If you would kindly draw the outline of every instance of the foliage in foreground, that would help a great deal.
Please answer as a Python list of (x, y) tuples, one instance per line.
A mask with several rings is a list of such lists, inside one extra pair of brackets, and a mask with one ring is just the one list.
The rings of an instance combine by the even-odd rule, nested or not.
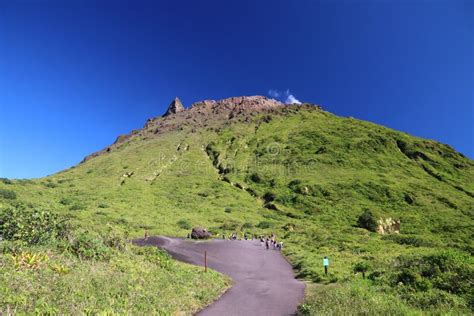
[[(205, 273), (199, 268), (172, 260), (167, 253), (154, 247), (138, 247), (125, 243), (124, 235), (110, 227), (108, 232), (102, 235), (90, 233), (80, 229), (68, 230), (61, 218), (48, 212), (24, 208), (20, 210), (14, 209), (0, 209), (0, 272), (0, 313), (76, 314), (89, 313), (148, 314), (191, 314), (216, 299), (229, 285), (228, 280), (212, 270)], [(57, 230), (59, 222), (62, 228)]]
[[(443, 251), (425, 255), (400, 256), (389, 270), (372, 270), (366, 280), (354, 276), (336, 284), (309, 286), (305, 302), (299, 306), (299, 314), (304, 315), (396, 315), (419, 314), (423, 311), (434, 315), (455, 314), (470, 314), (474, 304), (474, 266), (472, 257), (456, 251)], [(371, 267), (365, 262), (358, 262), (354, 267), (354, 272), (367, 272)]]

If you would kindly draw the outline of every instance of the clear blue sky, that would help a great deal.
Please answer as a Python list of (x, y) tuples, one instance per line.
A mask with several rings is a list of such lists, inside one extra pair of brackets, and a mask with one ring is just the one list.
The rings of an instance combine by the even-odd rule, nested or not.
[(474, 108), (474, 1), (388, 1), (302, 1), (204, 1), (52, 1), (0, 1), (0, 177), (24, 178), (45, 176), (76, 164), (86, 155), (112, 143), (117, 135), (142, 127), (147, 118), (162, 114), (173, 97), (179, 96), (187, 107), (194, 101), (242, 95), (267, 94), (270, 89), (289, 90), (299, 100), (320, 104), (332, 113), (368, 120), (415, 135), (447, 143), (466, 155), (474, 157), (473, 130)]

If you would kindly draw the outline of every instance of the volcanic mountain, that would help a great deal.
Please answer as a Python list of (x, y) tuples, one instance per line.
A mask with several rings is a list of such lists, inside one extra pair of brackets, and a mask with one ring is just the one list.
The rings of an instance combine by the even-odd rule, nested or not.
[[(436, 141), (419, 138), (375, 124), (351, 118), (339, 117), (309, 103), (287, 105), (262, 96), (250, 96), (196, 102), (186, 110), (178, 99), (174, 99), (164, 116), (149, 119), (142, 128), (118, 137), (113, 144), (85, 158), (82, 163), (46, 178), (0, 185), (14, 190), (20, 201), (66, 214), (91, 229), (100, 230), (107, 224), (116, 225), (135, 235), (142, 235), (146, 229), (152, 234), (185, 236), (192, 226), (203, 226), (218, 235), (239, 231), (260, 234), (276, 233), (288, 246), (284, 251), (300, 277), (316, 281), (321, 280), (320, 265), (321, 255), (329, 256), (334, 264), (332, 271), (335, 278), (351, 278), (353, 263), (370, 259), (374, 267), (387, 270), (399, 256), (448, 249), (472, 254), (474, 250), (472, 235), (474, 224), (474, 162), (449, 146)], [(360, 219), (368, 218), (366, 227)]]

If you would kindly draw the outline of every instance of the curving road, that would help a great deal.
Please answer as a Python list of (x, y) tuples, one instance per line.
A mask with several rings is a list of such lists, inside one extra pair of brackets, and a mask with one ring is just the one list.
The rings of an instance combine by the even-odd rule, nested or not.
[(257, 240), (251, 241), (212, 240), (195, 242), (190, 240), (164, 237), (150, 237), (146, 240), (140, 239), (133, 242), (138, 245), (150, 245), (157, 246), (168, 251), (174, 258), (189, 263), (202, 266), (204, 262), (204, 251), (207, 251), (208, 267), (230, 276), (235, 284), (218, 300), (197, 314), (200, 315), (260, 315), (295, 315), (298, 304), (304, 299), (304, 283), (295, 279), (291, 266), (277, 250), (267, 250)]

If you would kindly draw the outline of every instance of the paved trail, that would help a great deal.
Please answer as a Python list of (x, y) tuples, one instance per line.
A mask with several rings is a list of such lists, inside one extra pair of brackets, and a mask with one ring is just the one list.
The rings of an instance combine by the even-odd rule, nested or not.
[(234, 282), (233, 287), (225, 293), (222, 297), (202, 311), (198, 315), (260, 315), (294, 315), (298, 304), (302, 301), (304, 294), (304, 283), (295, 279), (290, 265), (277, 250), (266, 250), (258, 240), (250, 241), (244, 241), (216, 240), (195, 242), (184, 239), (161, 237), (149, 237), (146, 241), (142, 239), (133, 241), (138, 245), (153, 245), (167, 250), (174, 258), (191, 264), (204, 265), (204, 251), (207, 251), (208, 267), (230, 276)]

